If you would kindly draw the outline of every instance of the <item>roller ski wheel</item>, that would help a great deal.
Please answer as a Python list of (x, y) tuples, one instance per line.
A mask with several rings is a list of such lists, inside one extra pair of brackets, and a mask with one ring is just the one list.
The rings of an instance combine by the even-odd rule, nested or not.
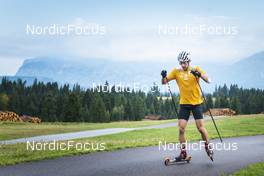
[(168, 166), (172, 164), (179, 163), (185, 163), (185, 162), (189, 163), (190, 162), (192, 157), (190, 156), (188, 156), (184, 159), (179, 160), (173, 159), (172, 159), (168, 157), (165, 158), (164, 161), (165, 166)]

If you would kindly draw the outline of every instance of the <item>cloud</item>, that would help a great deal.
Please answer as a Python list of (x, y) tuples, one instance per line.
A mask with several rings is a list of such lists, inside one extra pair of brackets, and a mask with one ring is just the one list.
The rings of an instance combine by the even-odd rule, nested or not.
[[(21, 60), (29, 57), (48, 56), (52, 56), (78, 58), (101, 58), (123, 60), (149, 60), (164, 61), (174, 59), (181, 50), (187, 50), (191, 52), (194, 59), (199, 62), (211, 61), (214, 62), (233, 62), (256, 51), (260, 50), (264, 47), (262, 29), (256, 28), (253, 33), (251, 29), (244, 30), (244, 26), (238, 23), (236, 18), (225, 16), (199, 16), (190, 14), (185, 16), (184, 21), (178, 20), (168, 24), (164, 24), (160, 21), (143, 24), (140, 21), (134, 24), (124, 23), (120, 22), (120, 26), (116, 24), (102, 24), (95, 21), (91, 21), (78, 17), (68, 23), (81, 26), (96, 24), (101, 25), (105, 27), (105, 35), (100, 35), (78, 36), (79, 35), (59, 36), (38, 36), (22, 35), (2, 36), (0, 42), (0, 57), (5, 58), (21, 58)], [(182, 34), (166, 35), (160, 35), (158, 32), (158, 24), (173, 26), (177, 26), (184, 27), (185, 24), (190, 24), (196, 28), (200, 24), (213, 25), (228, 25), (233, 24), (238, 26), (239, 30), (238, 35), (211, 35), (207, 34), (199, 35), (186, 35)]]
[(20, 66), (22, 65), (23, 61), (22, 59), (14, 57), (0, 57), (0, 75), (15, 75), (15, 74)]

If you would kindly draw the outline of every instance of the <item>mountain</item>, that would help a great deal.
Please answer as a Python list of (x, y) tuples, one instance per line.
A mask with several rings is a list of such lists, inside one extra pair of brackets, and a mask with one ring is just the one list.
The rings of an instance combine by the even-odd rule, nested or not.
[(232, 81), (244, 87), (252, 88), (250, 87), (260, 88), (264, 88), (264, 51), (263, 51), (241, 60), (232, 65), (233, 66), (229, 68), (227, 77), (228, 76), (230, 76)]
[(264, 89), (264, 69), (263, 71), (264, 65), (264, 51), (258, 53), (256, 53), (248, 57), (242, 59), (230, 65), (223, 65), (219, 64), (215, 65), (204, 65), (204, 70), (206, 70), (212, 79), (213, 83), (212, 85), (220, 85), (227, 84), (228, 86), (231, 84), (236, 84), (240, 86), (238, 87), (249, 88), (259, 88)]
[[(15, 76), (20, 77), (33, 77), (42, 78), (44, 77), (62, 83), (66, 83), (73, 84), (78, 83), (85, 87), (92, 87), (93, 84), (103, 83), (107, 80), (111, 84), (116, 84), (123, 83), (121, 85), (128, 84), (132, 87), (134, 83), (144, 85), (151, 85), (155, 82), (160, 83), (160, 70), (165, 69), (170, 70), (177, 65), (177, 61), (168, 62), (164, 63), (160, 62), (154, 62), (144, 61), (140, 62), (132, 61), (115, 61), (107, 59), (94, 59), (78, 60), (71, 58), (67, 59), (42, 57), (43, 58), (34, 58), (25, 60), (22, 66), (20, 67)], [(231, 65), (227, 65), (211, 63), (202, 63), (198, 65), (209, 74), (212, 80), (212, 84), (208, 85), (202, 85), (205, 89), (205, 91), (213, 91), (216, 85), (223, 85), (225, 82), (227, 85), (236, 84), (245, 88), (264, 88), (264, 52), (260, 52), (239, 61)]]
[(50, 58), (46, 58), (34, 58), (25, 60), (23, 64), (19, 69), (16, 74), (16, 76), (25, 76), (44, 77), (48, 77), (61, 83), (66, 83), (73, 84), (78, 83), (85, 87), (90, 87), (94, 84), (103, 83), (107, 80), (111, 84), (117, 84), (122, 83), (122, 85), (127, 84), (145, 84), (149, 85), (154, 83), (152, 82), (160, 82), (160, 71), (163, 67), (158, 63), (154, 63), (140, 62), (128, 61), (124, 62), (102, 59), (92, 59), (80, 60), (72, 59)]

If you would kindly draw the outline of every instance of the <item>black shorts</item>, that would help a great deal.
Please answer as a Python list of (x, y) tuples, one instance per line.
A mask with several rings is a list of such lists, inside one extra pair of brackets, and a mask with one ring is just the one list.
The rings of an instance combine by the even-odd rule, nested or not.
[(189, 119), (190, 113), (191, 111), (193, 115), (195, 120), (202, 119), (203, 119), (203, 111), (202, 104), (195, 105), (187, 104), (181, 104), (180, 106), (179, 115), (179, 119), (185, 119), (187, 122)]

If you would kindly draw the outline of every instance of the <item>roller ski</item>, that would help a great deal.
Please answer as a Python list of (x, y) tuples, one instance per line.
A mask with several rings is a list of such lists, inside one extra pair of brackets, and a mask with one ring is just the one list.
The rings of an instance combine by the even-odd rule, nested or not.
[(190, 162), (192, 157), (191, 156), (187, 156), (187, 155), (186, 151), (182, 151), (180, 155), (179, 156), (174, 158), (175, 159), (172, 159), (168, 157), (165, 158), (164, 161), (165, 166), (168, 166), (172, 164), (179, 163), (185, 163), (185, 162), (189, 163)]
[(213, 163), (214, 159), (213, 156), (214, 154), (212, 147), (208, 144), (205, 144), (205, 150), (208, 156)]

